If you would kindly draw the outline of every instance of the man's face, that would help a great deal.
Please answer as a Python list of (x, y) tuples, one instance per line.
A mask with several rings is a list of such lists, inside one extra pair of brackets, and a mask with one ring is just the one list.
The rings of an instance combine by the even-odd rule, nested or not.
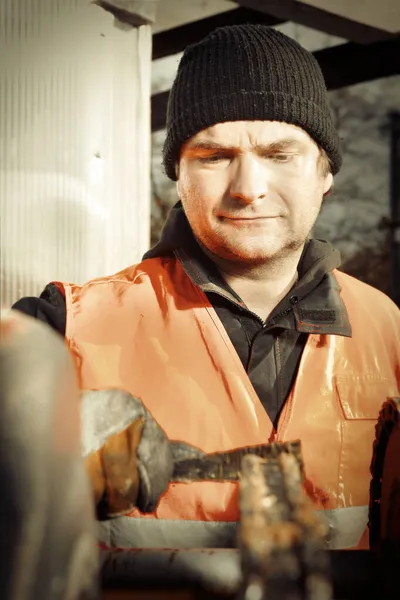
[(319, 149), (314, 141), (299, 127), (285, 123), (273, 121), (236, 121), (217, 124), (200, 132), (187, 141), (182, 149), (179, 166), (177, 188), (186, 214), (195, 236), (212, 254), (229, 261), (251, 266), (285, 255), (301, 247), (311, 230), (319, 213), (323, 196), (332, 186), (332, 175), (324, 170)]

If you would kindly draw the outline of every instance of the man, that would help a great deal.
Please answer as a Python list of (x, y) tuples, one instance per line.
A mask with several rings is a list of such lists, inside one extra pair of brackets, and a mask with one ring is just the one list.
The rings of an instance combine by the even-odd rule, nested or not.
[[(46, 321), (64, 335), (78, 368), (81, 389), (121, 388), (138, 397), (171, 440), (182, 440), (209, 452), (280, 440), (301, 439), (306, 471), (306, 491), (333, 527), (332, 547), (365, 547), (370, 463), (375, 425), (382, 402), (400, 392), (400, 311), (380, 292), (338, 271), (340, 254), (327, 242), (308, 238), (324, 200), (341, 165), (338, 137), (333, 124), (322, 74), (313, 56), (293, 40), (266, 26), (246, 25), (220, 28), (184, 52), (170, 96), (163, 164), (170, 179), (176, 180), (180, 202), (171, 212), (160, 240), (139, 265), (82, 286), (57, 283), (47, 286), (40, 299), (22, 299), (14, 307)], [(223, 546), (229, 544), (238, 517), (237, 484), (204, 482), (188, 484), (170, 484), (155, 510), (145, 518), (137, 508), (112, 524), (105, 542), (119, 546)]]

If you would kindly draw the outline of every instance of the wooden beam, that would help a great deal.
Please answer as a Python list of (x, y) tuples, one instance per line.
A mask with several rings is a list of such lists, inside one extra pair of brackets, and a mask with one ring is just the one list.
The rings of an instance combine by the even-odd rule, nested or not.
[[(360, 45), (353, 43), (349, 43), (321, 50), (313, 54), (318, 61), (323, 72), (328, 89), (333, 90), (367, 81), (400, 74), (400, 63), (398, 59), (400, 55), (400, 37), (368, 45)], [(152, 95), (151, 104), (151, 110), (152, 132), (165, 128), (166, 113), (169, 91)]]
[(130, 3), (119, 0), (92, 0), (92, 3), (102, 8), (113, 15), (119, 22), (135, 27), (146, 25), (153, 23), (155, 19), (155, 3), (151, 4), (137, 3), (133, 7), (133, 3)]
[(324, 75), (328, 90), (334, 90), (364, 82), (400, 74), (400, 37), (367, 45), (359, 45), (352, 42), (318, 51), (314, 53)]
[(151, 98), (151, 128), (152, 132), (161, 130), (165, 128), (166, 120), (167, 107), (169, 94), (169, 90), (155, 94)]
[(346, 18), (297, 0), (232, 0), (241, 6), (266, 13), (280, 19), (291, 21), (308, 27), (314, 29), (361, 44), (369, 44), (393, 37), (392, 33)]
[(184, 25), (158, 33), (153, 35), (153, 52), (152, 56), (153, 60), (181, 52), (189, 45), (199, 41), (216, 28), (222, 26), (249, 23), (259, 23), (271, 26), (281, 23), (282, 19), (271, 16), (266, 13), (246, 8), (237, 8), (232, 10), (217, 14), (211, 17), (192, 22)]

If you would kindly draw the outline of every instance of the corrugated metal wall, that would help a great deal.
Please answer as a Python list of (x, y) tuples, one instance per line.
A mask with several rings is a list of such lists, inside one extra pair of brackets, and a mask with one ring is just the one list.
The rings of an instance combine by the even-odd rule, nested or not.
[(149, 245), (150, 213), (149, 167), (150, 163), (150, 104), (151, 26), (134, 29), (115, 23), (111, 14), (85, 0), (0, 0), (0, 196), (1, 220), (1, 302), (7, 306), (23, 295), (37, 295), (50, 280), (67, 280), (79, 283), (93, 277), (112, 273), (138, 260)]

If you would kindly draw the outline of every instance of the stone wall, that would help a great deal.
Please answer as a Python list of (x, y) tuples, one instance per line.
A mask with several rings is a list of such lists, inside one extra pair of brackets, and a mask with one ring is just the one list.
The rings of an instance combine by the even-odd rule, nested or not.
[(384, 226), (390, 215), (390, 112), (400, 109), (400, 77), (393, 77), (338, 90), (330, 94), (336, 122), (342, 142), (344, 160), (342, 169), (335, 179), (335, 187), (332, 195), (326, 199), (314, 232), (316, 236), (331, 240), (342, 253), (343, 270), (387, 292), (389, 283), (389, 252), (388, 231)]
[[(383, 226), (389, 217), (390, 205), (389, 189), (390, 173), (390, 141), (389, 116), (392, 111), (400, 110), (400, 77), (396, 76), (345, 88), (330, 93), (332, 108), (342, 142), (344, 160), (342, 170), (335, 178), (334, 192), (324, 201), (323, 208), (314, 230), (314, 236), (330, 240), (342, 252), (342, 268), (347, 272), (387, 292), (389, 281), (389, 247), (387, 230)], [(175, 185), (166, 178), (161, 165), (161, 151), (165, 135), (163, 131), (152, 134), (152, 243), (156, 243), (168, 212), (177, 200)], [(311, 51), (339, 44), (345, 41), (293, 24), (285, 24), (277, 28), (296, 39)], [(157, 62), (153, 71), (153, 92), (169, 88), (174, 77), (180, 54)]]

